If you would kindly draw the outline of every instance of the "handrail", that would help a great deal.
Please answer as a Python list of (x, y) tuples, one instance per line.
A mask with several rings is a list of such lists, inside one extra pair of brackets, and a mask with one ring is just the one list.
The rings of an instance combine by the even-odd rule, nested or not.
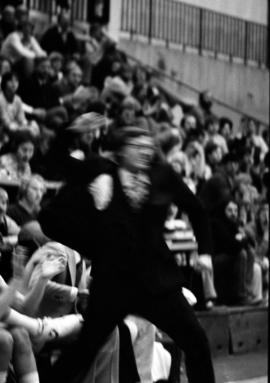
[[(129, 60), (135, 62), (142, 67), (143, 67), (150, 70), (151, 72), (156, 74), (160, 77), (166, 78), (167, 79), (173, 82), (190, 90), (199, 95), (199, 93), (202, 91), (188, 84), (181, 80), (175, 78), (155, 68), (148, 64), (143, 63), (138, 59), (125, 52), (122, 52)], [(250, 114), (245, 112), (214, 97), (212, 98), (213, 102), (237, 114), (239, 114), (240, 117), (243, 116), (253, 120), (259, 124), (266, 127), (269, 127), (269, 123), (266, 122)], [(178, 101), (183, 104), (185, 104), (184, 103), (179, 96)]]
[(269, 67), (268, 56), (268, 29), (266, 25), (244, 20), (240, 18), (228, 15), (179, 1), (171, 0), (122, 0), (121, 31), (130, 33), (130, 36), (137, 35), (144, 36), (150, 44), (153, 39), (162, 40), (168, 47), (171, 43), (182, 46), (184, 51), (188, 46), (197, 49), (200, 56), (206, 52), (212, 52), (216, 58), (221, 54), (227, 56), (231, 62), (235, 58), (243, 60), (244, 64), (251, 62), (255, 62), (260, 68), (263, 64), (265, 67)]

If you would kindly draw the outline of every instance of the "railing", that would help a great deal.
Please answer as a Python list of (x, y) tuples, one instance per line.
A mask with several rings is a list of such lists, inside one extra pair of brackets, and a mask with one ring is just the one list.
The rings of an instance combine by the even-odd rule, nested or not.
[(141, 35), (148, 38), (149, 43), (154, 39), (162, 40), (169, 46), (171, 43), (181, 45), (184, 49), (187, 47), (192, 47), (198, 50), (199, 54), (203, 54), (204, 51), (210, 51), (217, 57), (221, 54), (229, 57), (229, 59), (240, 58), (246, 64), (250, 61), (255, 62), (259, 66), (263, 65), (268, 66), (268, 54), (267, 49), (268, 31), (266, 26), (226, 15), (173, 0), (122, 0), (121, 30), (130, 33), (131, 35)]
[[(202, 23), (196, 24), (193, 19), (198, 20), (198, 13), (200, 19), (206, 23), (207, 17), (216, 17), (216, 19), (223, 20), (224, 25), (228, 25), (229, 21), (233, 24), (233, 20), (237, 21), (240, 25), (245, 25), (245, 30), (249, 31), (250, 37), (253, 33), (256, 26), (261, 28), (263, 37), (265, 61), (266, 61), (266, 45), (267, 35), (266, 27), (257, 24), (246, 22), (242, 20), (226, 16), (209, 11), (170, 0), (122, 0), (122, 12), (121, 29), (131, 32), (148, 36), (150, 43), (152, 38), (159, 36), (170, 36), (172, 40), (166, 40), (168, 45), (170, 42), (180, 41), (180, 37), (175, 37), (183, 33), (186, 42), (183, 46), (186, 46), (188, 41), (190, 46), (199, 47), (200, 52), (205, 49), (203, 43), (208, 41), (206, 37)], [(158, 70), (142, 63), (134, 57), (128, 56), (129, 60), (133, 61), (142, 66), (147, 67), (153, 72), (155, 72), (163, 82), (170, 85), (165, 88), (176, 89), (177, 98), (180, 102), (180, 94), (188, 93), (193, 95), (197, 100), (200, 90), (195, 88), (188, 84)], [(57, 9), (55, 0), (25, 0), (26, 5), (31, 9), (43, 12), (47, 14), (51, 17), (56, 14)], [(246, 116), (255, 120), (258, 124), (268, 127), (269, 123), (240, 110), (217, 99), (214, 99), (215, 105), (230, 113), (233, 116), (239, 119), (242, 116)], [(87, 0), (73, 0), (71, 10), (72, 16), (72, 20), (87, 22)], [(252, 39), (246, 35), (245, 40), (245, 50), (242, 46), (242, 51), (246, 59), (253, 57), (255, 50), (253, 48), (256, 44), (249, 46), (248, 42)], [(227, 34), (226, 36), (227, 42), (220, 45), (220, 51), (225, 51), (231, 44), (235, 50), (240, 47), (239, 38), (234, 37), (234, 41), (229, 42)], [(183, 20), (182, 24), (179, 23), (174, 26), (173, 21), (170, 25), (170, 29), (164, 27), (165, 23), (157, 23), (157, 20), (161, 21), (164, 16), (165, 21), (168, 15), (172, 15), (172, 10), (174, 11), (172, 20)], [(153, 15), (150, 11), (154, 5), (159, 5), (163, 4), (164, 12), (162, 17), (157, 8)], [(164, 7), (165, 3), (173, 3), (175, 8), (171, 9), (170, 12)], [(219, 39), (217, 37), (212, 36), (208, 43), (208, 47)], [(180, 9), (185, 13), (186, 18), (180, 15)], [(256, 53), (261, 52), (262, 48), (257, 48)], [(160, 30), (158, 31), (157, 25), (160, 25)], [(192, 25), (195, 28), (192, 34)], [(218, 49), (214, 50), (218, 55)], [(261, 58), (260, 64), (264, 62)], [(220, 39), (221, 32), (218, 33)], [(211, 31), (210, 27), (206, 30)], [(196, 37), (199, 33), (200, 38)], [(142, 16), (139, 19), (138, 15)]]
[[(125, 32), (129, 32), (131, 36), (136, 35), (141, 35), (148, 38), (149, 43), (154, 39), (163, 40), (168, 47), (171, 43), (181, 45), (184, 51), (187, 47), (192, 47), (198, 50), (199, 54), (203, 54), (205, 51), (212, 52), (216, 58), (220, 55), (228, 56), (231, 61), (236, 58), (241, 59), (246, 65), (249, 61), (256, 63), (259, 67), (264, 66), (269, 67), (268, 58), (268, 28), (263, 25), (243, 20), (239, 18), (229, 16), (173, 0), (122, 0), (121, 30)], [(36, 10), (47, 13), (51, 16), (56, 13), (56, 0), (25, 0), (25, 2), (30, 9)], [(72, 20), (87, 22), (87, 0), (72, 0), (71, 7)]]

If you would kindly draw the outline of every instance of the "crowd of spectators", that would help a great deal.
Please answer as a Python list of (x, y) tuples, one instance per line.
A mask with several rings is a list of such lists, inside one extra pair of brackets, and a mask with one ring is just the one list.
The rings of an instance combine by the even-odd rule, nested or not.
[[(194, 258), (192, 266), (202, 280), (203, 307), (212, 308), (215, 304), (232, 305), (268, 304), (268, 284), (269, 208), (268, 204), (269, 160), (268, 127), (260, 126), (255, 120), (243, 116), (236, 127), (227, 116), (217, 116), (213, 111), (212, 93), (208, 90), (200, 93), (197, 105), (188, 105), (173, 101), (170, 96), (160, 89), (153, 73), (138, 64), (134, 65), (106, 34), (101, 25), (91, 25), (88, 37), (75, 34), (71, 27), (69, 10), (61, 9), (55, 25), (49, 27), (40, 38), (36, 38), (28, 9), (22, 5), (15, 7), (9, 4), (2, 9), (0, 23), (0, 272), (0, 383), (6, 382), (7, 373), (18, 381), (37, 383), (39, 370), (42, 382), (43, 351), (56, 359), (62, 339), (68, 348), (82, 325), (83, 308), (89, 292), (91, 264), (77, 252), (61, 244), (52, 243), (42, 232), (37, 220), (43, 202), (52, 197), (47, 186), (54, 181), (56, 185), (51, 194), (70, 177), (76, 178), (76, 166), (67, 168), (62, 160), (66, 154), (79, 160), (87, 158), (93, 153), (113, 159), (114, 144), (110, 133), (124, 126), (136, 126), (149, 131), (155, 139), (157, 154), (170, 164), (202, 202), (210, 217), (213, 241), (213, 268), (201, 267)], [(153, 371), (153, 359), (157, 349), (151, 340), (152, 361), (140, 356), (144, 346), (134, 347), (139, 330), (150, 326), (136, 318), (128, 318), (125, 325), (129, 328), (134, 348), (138, 371), (134, 373), (133, 382), (149, 377), (149, 371)], [(119, 333), (115, 330), (101, 354), (106, 361), (102, 365), (116, 371), (111, 381), (116, 383), (119, 360)], [(96, 365), (89, 372), (88, 377), (104, 383), (97, 358)], [(186, 216), (172, 207), (173, 217), (189, 223)], [(170, 365), (165, 350), (160, 350), (165, 364)], [(165, 378), (167, 372), (162, 371), (155, 379)], [(120, 347), (120, 368), (122, 376), (126, 376), (121, 368), (121, 351)], [(34, 355), (39, 356), (37, 369)], [(152, 340), (156, 330), (151, 327)]]

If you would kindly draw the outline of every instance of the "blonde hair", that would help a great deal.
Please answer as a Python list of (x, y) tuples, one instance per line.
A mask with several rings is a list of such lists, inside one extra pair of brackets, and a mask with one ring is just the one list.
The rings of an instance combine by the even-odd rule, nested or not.
[(46, 191), (46, 187), (44, 178), (38, 174), (34, 174), (29, 177), (23, 179), (19, 188), (18, 197), (18, 199), (21, 199), (26, 193), (30, 184), (33, 180), (35, 180), (39, 182), (43, 185), (44, 190), (44, 194)]

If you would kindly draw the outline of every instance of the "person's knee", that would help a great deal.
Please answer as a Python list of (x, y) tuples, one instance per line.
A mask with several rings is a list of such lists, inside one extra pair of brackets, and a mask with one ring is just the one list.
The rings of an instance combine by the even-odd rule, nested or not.
[(3, 355), (7, 355), (12, 353), (13, 347), (13, 338), (10, 332), (5, 330), (0, 330), (0, 353)]
[(13, 338), (14, 346), (15, 349), (21, 352), (28, 351), (32, 348), (30, 339), (29, 334), (26, 329), (20, 327), (16, 327), (11, 330), (11, 334)]

